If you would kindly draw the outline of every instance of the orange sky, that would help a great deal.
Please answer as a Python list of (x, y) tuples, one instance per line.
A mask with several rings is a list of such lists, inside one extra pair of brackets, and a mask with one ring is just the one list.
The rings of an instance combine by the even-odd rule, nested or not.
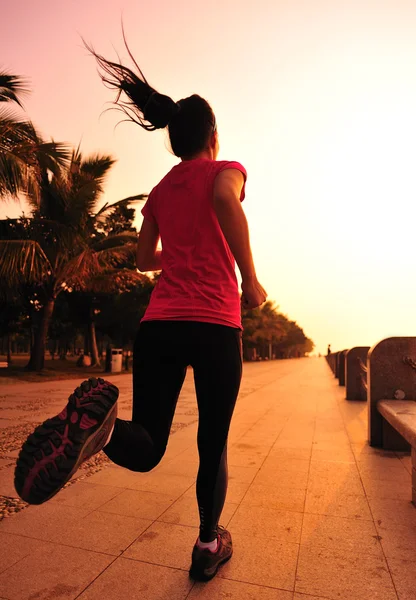
[[(248, 170), (247, 198), (244, 204), (250, 225), (253, 251), (260, 280), (284, 313), (297, 321), (322, 353), (330, 341), (334, 350), (360, 345), (371, 345), (390, 335), (416, 335), (416, 262), (413, 242), (416, 212), (416, 141), (416, 5), (414, 0), (259, 0), (255, 2), (228, 0), (190, 0), (141, 2), (118, 0), (107, 6), (97, 0), (33, 1), (15, 0), (2, 10), (1, 67), (30, 78), (33, 92), (26, 102), (27, 112), (45, 135), (77, 145), (81, 141), (84, 152), (109, 152), (119, 160), (108, 181), (105, 199), (111, 202), (135, 193), (148, 192), (177, 160), (167, 152), (164, 133), (147, 133), (131, 123), (117, 126), (117, 112), (101, 114), (112, 96), (97, 77), (94, 61), (81, 46), (80, 34), (106, 56), (115, 57), (113, 46), (124, 56), (120, 24), (122, 13), (130, 46), (149, 81), (160, 91), (178, 99), (195, 92), (205, 96), (216, 111), (221, 145), (220, 159), (240, 160)], [(19, 208), (10, 204), (0, 208), (0, 216), (17, 214)]]

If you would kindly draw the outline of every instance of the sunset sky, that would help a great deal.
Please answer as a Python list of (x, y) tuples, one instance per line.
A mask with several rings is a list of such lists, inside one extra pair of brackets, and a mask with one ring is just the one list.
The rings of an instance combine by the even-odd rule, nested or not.
[[(100, 82), (94, 61), (82, 46), (81, 35), (107, 58), (126, 57), (120, 30), (123, 16), (128, 42), (151, 85), (177, 100), (196, 92), (207, 98), (216, 113), (221, 144), (220, 159), (239, 160), (248, 170), (247, 194), (244, 206), (249, 221), (253, 252), (260, 281), (283, 312), (296, 321), (316, 344), (316, 352), (324, 352), (329, 342), (334, 350), (375, 343), (383, 338), (395, 335), (416, 336), (416, 4), (414, 0), (217, 0), (154, 0), (150, 2), (115, 0), (108, 4), (95, 0), (15, 0), (2, 7), (2, 32), (0, 40), (0, 67), (28, 78), (33, 92), (24, 103), (30, 117), (45, 136), (81, 145), (83, 152), (111, 153), (118, 161), (109, 178), (104, 200), (112, 202), (133, 194), (149, 191), (178, 160), (168, 152), (165, 132), (148, 133), (133, 124), (116, 125), (121, 116), (113, 111), (102, 114), (114, 96)], [(11, 203), (0, 206), (0, 216), (17, 216), (22, 208)]]

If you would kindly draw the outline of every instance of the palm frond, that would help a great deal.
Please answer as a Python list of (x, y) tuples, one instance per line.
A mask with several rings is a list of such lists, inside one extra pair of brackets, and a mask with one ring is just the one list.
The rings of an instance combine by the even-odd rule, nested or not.
[(110, 212), (114, 210), (119, 206), (125, 205), (129, 205), (131, 203), (137, 202), (144, 201), (148, 198), (148, 194), (139, 194), (128, 197), (121, 200), (111, 204), (105, 203), (98, 212), (94, 215), (94, 219), (99, 223), (103, 223), (107, 217)]
[(16, 286), (23, 282), (28, 283), (42, 282), (50, 273), (51, 267), (50, 263), (42, 249), (37, 242), (30, 240), (0, 240), (0, 290), (4, 287), (11, 288)]
[(91, 248), (87, 248), (80, 252), (71, 260), (67, 262), (58, 277), (58, 285), (65, 285), (79, 289), (84, 289), (88, 282), (92, 280), (99, 275), (106, 273), (110, 270), (119, 268), (135, 260), (136, 244), (126, 244), (124, 245), (95, 251)]
[(0, 102), (14, 102), (23, 108), (23, 105), (20, 96), (28, 95), (29, 91), (27, 87), (27, 82), (24, 78), (1, 71), (0, 74)]
[(80, 291), (89, 292), (95, 294), (112, 294), (130, 291), (148, 280), (146, 276), (136, 271), (129, 269), (110, 269), (105, 272), (94, 277), (87, 282), (83, 283), (82, 287), (76, 289)]
[(97, 241), (90, 244), (90, 248), (97, 252), (97, 251), (106, 250), (121, 246), (128, 243), (133, 244), (137, 244), (137, 234), (133, 233), (126, 232), (109, 236)]
[(56, 175), (68, 161), (69, 151), (68, 147), (64, 144), (53, 142), (45, 142), (39, 135), (32, 123), (19, 117), (9, 110), (1, 110), (0, 115), (0, 197), (9, 196), (16, 199), (20, 192), (25, 193), (32, 206), (38, 207), (40, 196), (40, 188), (44, 174), (50, 171)]

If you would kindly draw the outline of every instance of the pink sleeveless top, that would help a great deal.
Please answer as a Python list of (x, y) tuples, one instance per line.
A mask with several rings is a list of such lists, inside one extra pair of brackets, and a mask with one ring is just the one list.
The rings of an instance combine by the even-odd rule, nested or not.
[[(220, 171), (231, 168), (241, 170), (246, 181), (247, 174), (245, 168), (237, 162), (197, 159), (181, 162), (173, 168), (151, 192), (142, 211), (144, 218), (157, 223), (162, 243), (162, 271), (142, 321), (161, 320), (185, 320), (206, 322), (241, 328), (241, 314), (240, 299), (235, 269), (235, 261), (222, 232), (213, 207), (213, 190), (215, 178)], [(245, 183), (239, 199), (244, 200)]]

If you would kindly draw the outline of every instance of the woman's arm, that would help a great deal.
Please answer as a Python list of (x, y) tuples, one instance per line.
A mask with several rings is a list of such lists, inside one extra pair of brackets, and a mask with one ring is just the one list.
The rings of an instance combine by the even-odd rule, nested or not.
[(243, 304), (244, 308), (255, 308), (266, 300), (267, 294), (257, 279), (250, 245), (248, 224), (240, 200), (241, 191), (244, 183), (244, 175), (237, 169), (225, 169), (217, 175), (214, 185), (214, 208), (222, 231), (239, 268), (242, 278)]
[(136, 260), (137, 268), (142, 272), (153, 271), (157, 271), (161, 270), (161, 251), (157, 250), (157, 246), (160, 238), (158, 226), (157, 226), (156, 222), (144, 219), (142, 225), (138, 238)]

